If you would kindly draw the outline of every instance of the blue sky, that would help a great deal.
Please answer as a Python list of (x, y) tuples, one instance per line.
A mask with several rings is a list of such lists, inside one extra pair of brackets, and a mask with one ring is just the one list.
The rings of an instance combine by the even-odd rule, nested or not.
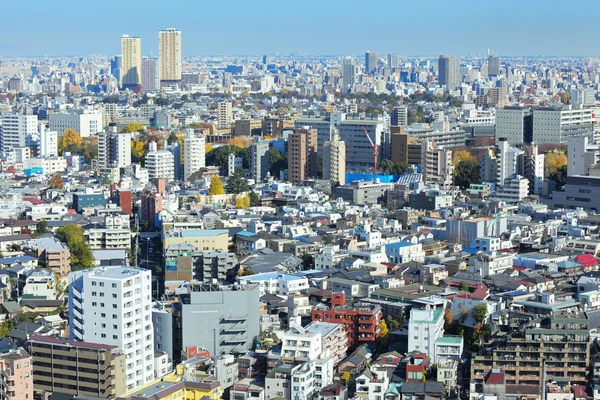
[(221, 1), (201, 0), (104, 0), (100, 2), (65, 0), (44, 1), (5, 0), (0, 8), (4, 16), (0, 25), (0, 56), (23, 55), (63, 55), (118, 54), (121, 33), (142, 37), (144, 55), (157, 54), (158, 30), (171, 27), (182, 30), (184, 56), (218, 54), (265, 54), (305, 52), (309, 54), (359, 54), (371, 49), (382, 54), (391, 52), (407, 55), (437, 55), (443, 53), (460, 55), (485, 53), (488, 48), (499, 55), (570, 55), (599, 56), (600, 50), (596, 39), (600, 34), (600, 25), (594, 20), (600, 13), (600, 1), (588, 0), (573, 2), (550, 0), (495, 0), (381, 0), (377, 1), (335, 0), (266, 1), (232, 0)]

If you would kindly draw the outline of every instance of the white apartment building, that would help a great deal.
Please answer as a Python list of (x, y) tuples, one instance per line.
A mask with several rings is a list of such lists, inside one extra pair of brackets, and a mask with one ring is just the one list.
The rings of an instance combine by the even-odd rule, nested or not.
[(32, 135), (37, 133), (38, 121), (37, 115), (25, 115), (10, 114), (2, 116), (2, 121), (0, 133), (0, 146), (2, 151), (5, 152), (15, 147), (24, 147), (26, 144), (26, 139), (28, 135)]
[(372, 366), (356, 378), (356, 391), (355, 398), (374, 400), (380, 400), (384, 399), (384, 395), (389, 385), (389, 378), (387, 370)]
[(315, 269), (330, 269), (335, 267), (343, 258), (347, 257), (347, 253), (341, 253), (338, 245), (328, 245), (323, 248), (321, 254), (315, 254), (314, 257)]
[(538, 144), (551, 143), (567, 143), (569, 137), (573, 136), (592, 135), (593, 130), (592, 117), (592, 110), (581, 106), (565, 105), (566, 106), (548, 107), (544, 107), (533, 109), (533, 142)]
[(58, 132), (61, 137), (66, 129), (72, 129), (78, 132), (78, 133), (83, 139), (92, 136), (96, 136), (102, 129), (102, 114), (96, 111), (84, 110), (72, 110), (67, 113), (53, 113), (49, 114), (49, 130)]
[(102, 132), (98, 134), (98, 165), (100, 169), (111, 168), (124, 168), (131, 165), (131, 133), (118, 133), (117, 130), (116, 124), (111, 124), (108, 129), (108, 132)]
[(408, 352), (417, 351), (427, 355), (428, 362), (432, 362), (435, 357), (435, 344), (438, 339), (444, 335), (444, 320), (443, 315), (444, 311), (431, 308), (428, 306), (424, 309), (411, 309), (409, 322), (408, 343)]
[(228, 155), (228, 176), (232, 176), (235, 173), (236, 169), (241, 168), (243, 167), (243, 163), (242, 165), (243, 159), (240, 157), (236, 157), (234, 153), (232, 153)]
[(55, 131), (47, 130), (44, 124), (39, 124), (39, 132), (40, 142), (39, 155), (43, 157), (51, 157), (58, 156), (58, 133)]
[(126, 383), (128, 392), (154, 380), (154, 342), (152, 324), (151, 271), (130, 267), (100, 267), (69, 273), (69, 322), (71, 339), (109, 345), (117, 345), (126, 355)]
[(188, 129), (185, 133), (183, 154), (184, 152), (184, 157), (183, 161), (184, 165), (184, 180), (187, 181), (192, 174), (198, 171), (203, 167), (205, 167), (205, 138), (201, 135), (196, 135), (193, 129)]
[(23, 164), (25, 170), (34, 169), (41, 169), (43, 174), (47, 175), (51, 175), (59, 172), (63, 172), (67, 167), (67, 163), (65, 158), (61, 157), (35, 157), (26, 159)]
[(339, 134), (336, 130), (332, 140), (324, 142), (323, 153), (323, 179), (329, 180), (334, 184), (345, 185), (346, 181), (345, 177), (346, 173), (346, 145), (344, 141), (340, 140)]
[(293, 369), (291, 377), (291, 394), (290, 398), (296, 400), (316, 400), (321, 389), (329, 384), (333, 383), (333, 373), (334, 363), (330, 353), (328, 351), (324, 351), (315, 359), (306, 362), (298, 369)]
[(96, 226), (94, 225), (86, 225), (84, 228), (84, 237), (92, 250), (107, 249), (128, 249), (131, 245), (131, 231), (127, 228), (122, 228), (114, 227), (112, 228), (101, 225)]
[(149, 179), (166, 178), (169, 182), (173, 181), (175, 177), (174, 164), (174, 154), (167, 150), (158, 150), (157, 144), (154, 141), (149, 144), (149, 151), (145, 157), (145, 166), (148, 171), (148, 175)]
[(517, 203), (525, 199), (529, 194), (529, 181), (525, 178), (519, 175), (514, 176), (504, 180), (504, 185), (498, 188), (494, 197), (498, 199), (513, 203)]
[(247, 284), (259, 284), (259, 295), (270, 294), (287, 296), (303, 292), (304, 291), (309, 288), (309, 283), (307, 278), (294, 275), (286, 274), (279, 272), (268, 272), (264, 273), (256, 274), (240, 278), (240, 282), (244, 282)]
[(230, 128), (233, 121), (232, 106), (232, 102), (219, 102), (217, 106), (217, 122), (219, 130), (220, 129)]
[(440, 148), (437, 148), (435, 142), (427, 140), (421, 141), (421, 171), (423, 175), (423, 179), (425, 183), (430, 183), (442, 185), (451, 185), (453, 182), (453, 178), (454, 168), (452, 164), (452, 150)]
[(588, 175), (590, 167), (600, 163), (600, 146), (591, 143), (590, 137), (582, 136), (579, 137), (572, 137), (568, 138), (567, 161), (568, 159), (567, 172), (567, 176), (580, 175)]
[(347, 349), (347, 332), (342, 324), (322, 322), (318, 322), (313, 322), (304, 327), (294, 322), (290, 322), (290, 328), (285, 333), (282, 340), (282, 347), (281, 354), (284, 359), (305, 360), (313, 360), (325, 351), (329, 352), (334, 364), (337, 364), (345, 358)]
[(513, 255), (508, 253), (499, 253), (493, 252), (492, 254), (484, 253), (476, 255), (473, 264), (468, 266), (469, 271), (483, 277), (489, 276), (489, 275), (501, 273), (506, 270), (513, 268)]

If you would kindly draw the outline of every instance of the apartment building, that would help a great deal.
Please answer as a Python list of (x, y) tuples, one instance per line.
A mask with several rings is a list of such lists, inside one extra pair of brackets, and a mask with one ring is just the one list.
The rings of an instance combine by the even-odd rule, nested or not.
[(269, 172), (269, 143), (265, 141), (261, 142), (256, 142), (251, 145), (249, 151), (250, 178), (257, 182), (260, 182), (266, 178)]
[(164, 233), (163, 242), (163, 249), (166, 251), (171, 245), (190, 244), (194, 247), (194, 252), (217, 252), (224, 253), (228, 251), (229, 232), (225, 229), (214, 229), (210, 230), (192, 229), (180, 229), (167, 232)]
[(338, 198), (358, 204), (377, 204), (385, 199), (386, 192), (392, 188), (394, 184), (388, 183), (384, 183), (373, 181), (353, 181), (355, 182), (334, 188), (333, 193), (334, 197)]
[(25, 241), (23, 251), (27, 254), (38, 259), (39, 265), (43, 265), (63, 277), (67, 276), (71, 269), (70, 266), (70, 251), (66, 245), (54, 238), (39, 238)]
[(132, 390), (149, 383), (154, 379), (154, 339), (152, 326), (151, 271), (132, 267), (98, 267), (92, 269), (73, 272), (69, 273), (69, 315), (70, 339), (117, 346), (126, 354), (126, 390)]
[[(542, 386), (546, 379), (550, 381), (561, 380), (569, 380), (571, 385), (588, 385), (588, 379), (590, 356), (590, 335), (587, 318), (560, 314), (541, 320), (535, 320), (513, 331), (510, 337), (504, 337), (494, 338), (483, 346), (484, 351), (472, 359), (471, 374), (471, 392), (482, 392), (482, 388), (486, 375), (493, 369), (500, 369), (504, 371), (506, 385), (531, 385)], [(547, 377), (543, 377), (544, 366)]]
[(33, 399), (34, 391), (34, 380), (32, 364), (32, 357), (22, 348), (11, 350), (6, 353), (0, 354), (0, 399), (5, 400), (20, 400)]
[(425, 183), (429, 183), (441, 185), (453, 185), (454, 168), (452, 162), (452, 150), (437, 147), (436, 143), (428, 140), (423, 140), (421, 143), (421, 171), (423, 175), (423, 179)]
[(421, 165), (421, 145), (418, 139), (406, 133), (391, 133), (391, 161), (398, 163), (408, 163), (412, 165)]
[(82, 109), (75, 110), (71, 110), (66, 113), (53, 113), (49, 114), (49, 130), (58, 132), (61, 137), (66, 129), (72, 129), (78, 132), (80, 137), (85, 138), (92, 136), (96, 136), (103, 128), (102, 121), (102, 116), (99, 112)]
[(382, 319), (382, 308), (378, 305), (358, 302), (352, 305), (346, 305), (346, 295), (343, 293), (333, 293), (330, 307), (323, 305), (317, 306), (312, 312), (312, 322), (318, 321), (343, 324), (345, 326), (348, 337), (348, 347), (353, 347), (362, 342), (374, 342), (378, 340), (381, 332), (379, 325)]
[(232, 103), (224, 101), (217, 104), (217, 125), (219, 129), (231, 128), (231, 125), (233, 121), (232, 107)]
[(255, 284), (259, 286), (259, 295), (270, 294), (286, 296), (297, 294), (306, 291), (309, 287), (309, 280), (305, 277), (278, 272), (269, 272), (252, 275), (240, 278), (240, 283)]
[(345, 142), (341, 140), (337, 131), (336, 131), (331, 141), (325, 141), (323, 149), (323, 179), (329, 180), (334, 184), (345, 185), (346, 181), (346, 146)]
[(424, 309), (411, 309), (409, 322), (408, 343), (408, 352), (416, 351), (427, 355), (428, 360), (435, 360), (435, 345), (438, 339), (444, 336), (444, 324), (443, 311), (431, 308), (428, 306)]
[(103, 249), (128, 249), (131, 245), (131, 232), (129, 228), (108, 227), (105, 225), (93, 224), (84, 225), (84, 237), (92, 250)]
[(98, 135), (98, 166), (100, 169), (117, 167), (118, 168), (125, 168), (131, 164), (131, 133), (121, 133), (117, 132), (117, 127), (115, 123), (109, 124), (108, 132), (100, 132)]
[(317, 129), (302, 129), (296, 128), (293, 133), (288, 136), (288, 180), (294, 183), (306, 180), (310, 177), (316, 177), (317, 157)]
[(37, 115), (28, 115), (8, 114), (2, 116), (0, 130), (0, 149), (2, 152), (6, 152), (14, 148), (26, 146), (26, 142), (27, 136), (37, 134), (38, 130), (38, 119)]
[(59, 393), (78, 396), (95, 396), (101, 398), (112, 399), (124, 393), (126, 389), (125, 381), (126, 375), (126, 357), (117, 346), (92, 343), (63, 339), (47, 336), (33, 335), (29, 341), (29, 347), (33, 362), (34, 389), (40, 391), (51, 393)]
[(154, 142), (149, 142), (149, 151), (145, 157), (145, 166), (148, 171), (148, 178), (151, 179), (165, 178), (169, 183), (175, 179), (175, 169), (174, 154), (168, 150), (158, 150), (158, 145)]
[(281, 354), (283, 359), (288, 360), (300, 360), (307, 361), (316, 359), (322, 352), (329, 351), (336, 365), (345, 358), (348, 347), (348, 338), (343, 324), (336, 323), (318, 322), (313, 322), (304, 327), (292, 324), (289, 330), (285, 332), (282, 341), (282, 347)]
[(183, 147), (183, 159), (182, 161), (184, 165), (184, 180), (187, 181), (191, 175), (198, 171), (205, 166), (205, 139), (203, 135), (197, 135), (193, 129), (186, 129)]

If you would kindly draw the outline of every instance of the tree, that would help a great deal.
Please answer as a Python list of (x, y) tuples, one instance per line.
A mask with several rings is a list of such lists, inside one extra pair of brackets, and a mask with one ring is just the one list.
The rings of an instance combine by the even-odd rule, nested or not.
[(54, 175), (53, 177), (48, 180), (48, 184), (52, 187), (56, 188), (57, 189), (63, 189), (64, 186), (64, 182), (63, 178), (59, 175)]
[(445, 325), (445, 329), (447, 329), (453, 324), (454, 318), (452, 314), (451, 313), (449, 308), (446, 308), (444, 311), (444, 317)]
[(171, 145), (178, 142), (178, 136), (173, 132), (171, 132), (167, 139), (168, 144)]
[(562, 189), (565, 184), (566, 184), (567, 176), (567, 167), (568, 166), (564, 165), (560, 167), (555, 171), (550, 174), (549, 179), (555, 182), (556, 189), (558, 190)]
[(252, 190), (250, 190), (248, 194), (249, 201), (250, 203), (250, 207), (252, 207), (256, 206), (260, 203), (260, 199), (258, 195)]
[(460, 308), (461, 320), (464, 323), (466, 319), (468, 316), (468, 312), (466, 308), (462, 307)]
[(278, 150), (271, 147), (268, 152), (269, 160), (269, 172), (271, 176), (278, 177), (280, 176), (280, 172), (288, 168), (287, 154), (283, 154)]
[(545, 176), (548, 177), (554, 172), (555, 172), (560, 168), (567, 165), (568, 160), (564, 152), (556, 150), (546, 153), (544, 162), (545, 168)]
[(245, 178), (243, 169), (239, 168), (235, 170), (234, 174), (227, 179), (227, 186), (226, 184), (227, 193), (238, 194), (250, 190), (250, 186)]
[(248, 160), (249, 154), (249, 150), (246, 148), (241, 148), (230, 145), (225, 145), (214, 149), (210, 152), (206, 151), (206, 165), (216, 166), (220, 168), (221, 175), (226, 175), (228, 171), (229, 159), (229, 154), (233, 154), (237, 157), (242, 158), (242, 168), (248, 168), (249, 166)]
[(390, 315), (389, 314), (386, 318), (385, 323), (386, 321), (386, 326), (393, 331), (394, 330), (398, 329), (400, 327), (400, 323), (396, 320)]
[(457, 167), (460, 162), (469, 160), (470, 161), (474, 161), (475, 159), (469, 151), (465, 150), (458, 150), (453, 152), (452, 163), (455, 168)]
[(345, 371), (342, 376), (342, 378), (344, 381), (346, 386), (347, 386), (351, 378), (351, 375), (349, 371)]
[(468, 292), (469, 290), (467, 283), (465, 281), (461, 281), (459, 286), (459, 290), (463, 292)]
[(379, 325), (381, 331), (380, 336), (381, 338), (385, 338), (388, 335), (389, 331), (388, 327), (385, 321), (383, 320), (382, 320)]
[(66, 150), (72, 147), (77, 147), (81, 145), (82, 139), (78, 133), (78, 132), (72, 129), (66, 129), (63, 134), (64, 135), (60, 138), (59, 145), (59, 154)]
[(487, 306), (484, 304), (480, 304), (475, 306), (471, 309), (471, 313), (473, 317), (477, 323), (483, 323), (487, 317), (488, 311)]
[(45, 220), (43, 220), (39, 222), (36, 227), (36, 231), (38, 235), (42, 235), (50, 232), (48, 228), (48, 222)]
[(92, 268), (94, 259), (93, 255), (84, 237), (84, 232), (81, 226), (73, 224), (69, 224), (64, 227), (58, 229), (56, 235), (59, 240), (66, 244), (70, 251), (70, 259), (71, 269), (75, 271), (85, 269)]
[(205, 144), (205, 154), (211, 152), (214, 148), (213, 146), (209, 144)]
[(211, 179), (211, 183), (209, 189), (209, 195), (221, 195), (225, 193), (221, 179), (217, 176), (213, 176)]
[(14, 328), (15, 327), (15, 323), (13, 319), (7, 319), (0, 323), (0, 337), (5, 338), (7, 337)]
[(307, 270), (312, 268), (311, 267), (314, 265), (314, 256), (308, 253), (304, 253), (301, 258), (302, 258), (302, 261), (303, 269)]
[(405, 162), (399, 163), (392, 162), (391, 160), (385, 159), (378, 164), (378, 170), (379, 170), (387, 174), (397, 175), (401, 175), (410, 170), (411, 168), (410, 164)]
[(466, 189), (473, 183), (480, 183), (480, 165), (478, 161), (472, 160), (462, 160), (457, 166), (454, 173), (454, 184), (458, 186), (462, 189)]
[(248, 195), (237, 195), (235, 198), (235, 207), (239, 209), (243, 209), (245, 210), (249, 208), (250, 201)]
[(126, 134), (127, 133), (141, 132), (143, 129), (142, 125), (138, 123), (134, 122), (132, 122), (127, 125), (127, 127), (123, 130)]
[(137, 140), (132, 140), (131, 143), (131, 154), (133, 159), (138, 162), (143, 159), (146, 153), (145, 148), (145, 144), (143, 141)]
[(243, 272), (242, 276), (248, 276), (253, 275), (255, 274), (251, 267), (247, 267), (249, 268), (241, 268)]

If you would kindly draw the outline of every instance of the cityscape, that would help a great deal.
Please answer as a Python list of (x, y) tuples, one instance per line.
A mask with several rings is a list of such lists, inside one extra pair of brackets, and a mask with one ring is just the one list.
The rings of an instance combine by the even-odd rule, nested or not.
[[(47, 38), (13, 32), (0, 42), (0, 400), (282, 400), (600, 400), (600, 56), (570, 55), (563, 38), (557, 38), (555, 55), (521, 55), (494, 37), (487, 46), (457, 54), (457, 44), (438, 54), (437, 48), (415, 38), (409, 53), (370, 32), (373, 50), (345, 51), (364, 42), (351, 35), (337, 47), (334, 21), (331, 42), (315, 44), (313, 31), (306, 34), (306, 45), (296, 50), (297, 36), (278, 51), (239, 51), (237, 46), (214, 51), (219, 34), (224, 44), (238, 34), (240, 44), (272, 31), (251, 27), (244, 39), (236, 27), (218, 32), (201, 52), (197, 32), (165, 23), (151, 33), (135, 21), (118, 29), (108, 24), (103, 38), (93, 38), (93, 29), (66, 43), (59, 28), (52, 55), (39, 50)], [(106, 45), (92, 46), (109, 39), (112, 53), (102, 54)], [(85, 40), (91, 40), (86, 54), (76, 55)], [(372, 24), (370, 11), (365, 11), (365, 28)], [(287, 38), (281, 34), (265, 50)], [(555, 40), (547, 37), (540, 50)]]

